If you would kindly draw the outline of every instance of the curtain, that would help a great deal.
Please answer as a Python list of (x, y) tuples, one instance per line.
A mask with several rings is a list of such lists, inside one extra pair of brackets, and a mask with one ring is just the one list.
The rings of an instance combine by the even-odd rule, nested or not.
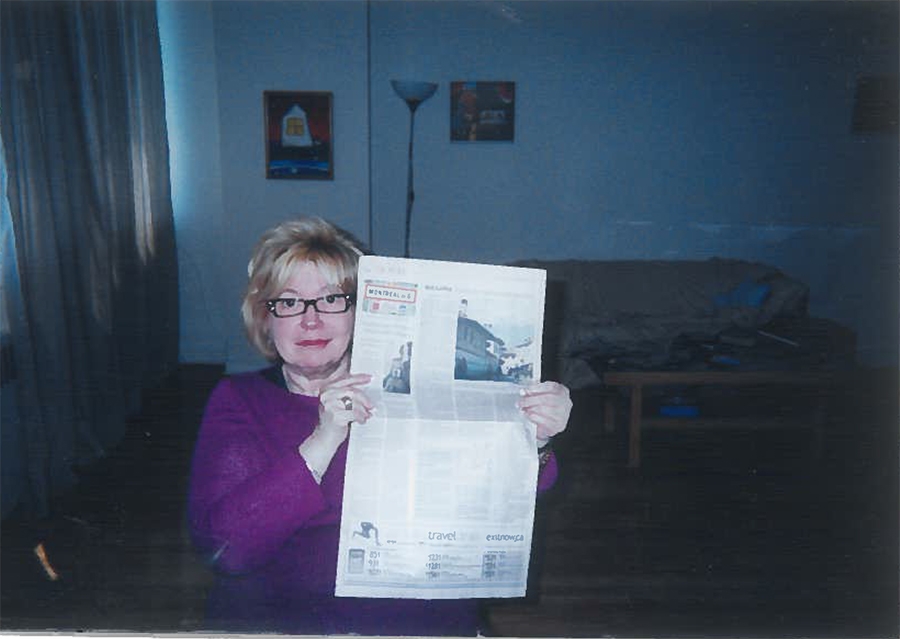
[(8, 1), (0, 2), (0, 130), (6, 162), (9, 215), (15, 260), (4, 255), (3, 267), (17, 269), (15, 274), (4, 273), (4, 299), (18, 391), (18, 440), (23, 442), (27, 480), (23, 507), (41, 517), (50, 513), (54, 498), (74, 483), (77, 469), (107, 454), (123, 436), (128, 415), (138, 407), (140, 392), (178, 363), (177, 270), (170, 188), (161, 58), (154, 1), (67, 1), (48, 2)]

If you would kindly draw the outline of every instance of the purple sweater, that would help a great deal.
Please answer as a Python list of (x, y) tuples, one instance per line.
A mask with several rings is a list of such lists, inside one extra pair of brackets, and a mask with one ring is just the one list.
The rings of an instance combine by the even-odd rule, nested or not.
[[(318, 399), (288, 392), (277, 367), (258, 372), (235, 375), (222, 380), (213, 391), (206, 408), (194, 454), (189, 499), (189, 522), (194, 543), (209, 559), (218, 575), (207, 604), (207, 626), (212, 630), (255, 632), (267, 631), (296, 634), (475, 635), (479, 627), (477, 599), (439, 600), (338, 598), (333, 597), (347, 444), (341, 444), (319, 486), (296, 449), (311, 434), (318, 420)], [(550, 488), (557, 476), (556, 460), (552, 457), (539, 476), (539, 490)]]

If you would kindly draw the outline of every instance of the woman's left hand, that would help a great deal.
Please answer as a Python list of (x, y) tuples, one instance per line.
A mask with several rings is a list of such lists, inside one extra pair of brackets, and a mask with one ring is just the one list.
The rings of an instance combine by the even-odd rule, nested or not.
[(528, 420), (536, 425), (536, 435), (540, 446), (552, 437), (565, 430), (572, 407), (569, 390), (566, 386), (553, 381), (546, 381), (521, 388), (522, 396), (518, 402), (518, 406)]

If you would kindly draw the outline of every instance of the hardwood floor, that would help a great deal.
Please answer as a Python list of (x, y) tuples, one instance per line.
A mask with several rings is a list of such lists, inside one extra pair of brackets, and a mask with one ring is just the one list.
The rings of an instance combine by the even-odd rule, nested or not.
[[(14, 515), (3, 522), (0, 570), (0, 630), (89, 630), (182, 632), (197, 629), (202, 624), (205, 595), (212, 576), (190, 548), (184, 512), (191, 452), (206, 398), (221, 373), (221, 367), (186, 366), (144, 397), (144, 410), (131, 421), (123, 441), (103, 462), (84, 470), (76, 491), (59, 504), (57, 515), (49, 521), (34, 522)], [(43, 542), (49, 562), (60, 577), (55, 581), (50, 580), (32, 552), (36, 544)]]
[[(759, 636), (898, 637), (898, 384), (896, 374), (862, 376), (829, 416), (824, 449), (817, 457), (805, 431), (648, 431), (645, 437), (641, 470), (627, 470), (624, 429), (609, 433), (602, 427), (602, 405), (595, 392), (579, 391), (568, 431), (556, 444), (563, 471), (558, 485), (539, 502), (531, 589), (525, 599), (487, 602), (492, 634), (514, 636)], [(3, 522), (0, 567), (0, 631), (93, 630), (166, 633), (201, 630), (204, 600), (211, 575), (191, 550), (184, 523), (184, 502), (191, 451), (205, 398), (222, 371), (216, 367), (188, 366), (148, 395), (143, 413), (132, 420), (123, 443), (104, 462), (85, 470), (77, 490), (63, 501), (54, 519), (37, 523), (15, 515)], [(52, 582), (33, 552), (41, 541), (59, 578)]]
[(648, 432), (643, 467), (635, 473), (625, 469), (625, 436), (606, 437), (596, 421), (600, 405), (580, 395), (570, 433), (559, 443), (566, 473), (546, 509), (540, 596), (495, 607), (491, 618), (496, 632), (518, 636), (897, 636), (897, 479), (896, 382), (878, 388), (860, 380), (860, 388), (835, 406), (821, 458), (815, 455), (807, 430), (746, 432), (670, 431)]

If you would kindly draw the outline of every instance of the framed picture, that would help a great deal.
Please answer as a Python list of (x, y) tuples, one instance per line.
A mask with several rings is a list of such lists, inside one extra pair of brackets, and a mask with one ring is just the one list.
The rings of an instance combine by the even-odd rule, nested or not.
[(266, 179), (304, 179), (333, 180), (332, 107), (332, 92), (264, 91), (264, 104), (266, 160)]
[(450, 85), (451, 113), (451, 141), (514, 141), (515, 92), (515, 83), (507, 81), (476, 82), (454, 81)]

